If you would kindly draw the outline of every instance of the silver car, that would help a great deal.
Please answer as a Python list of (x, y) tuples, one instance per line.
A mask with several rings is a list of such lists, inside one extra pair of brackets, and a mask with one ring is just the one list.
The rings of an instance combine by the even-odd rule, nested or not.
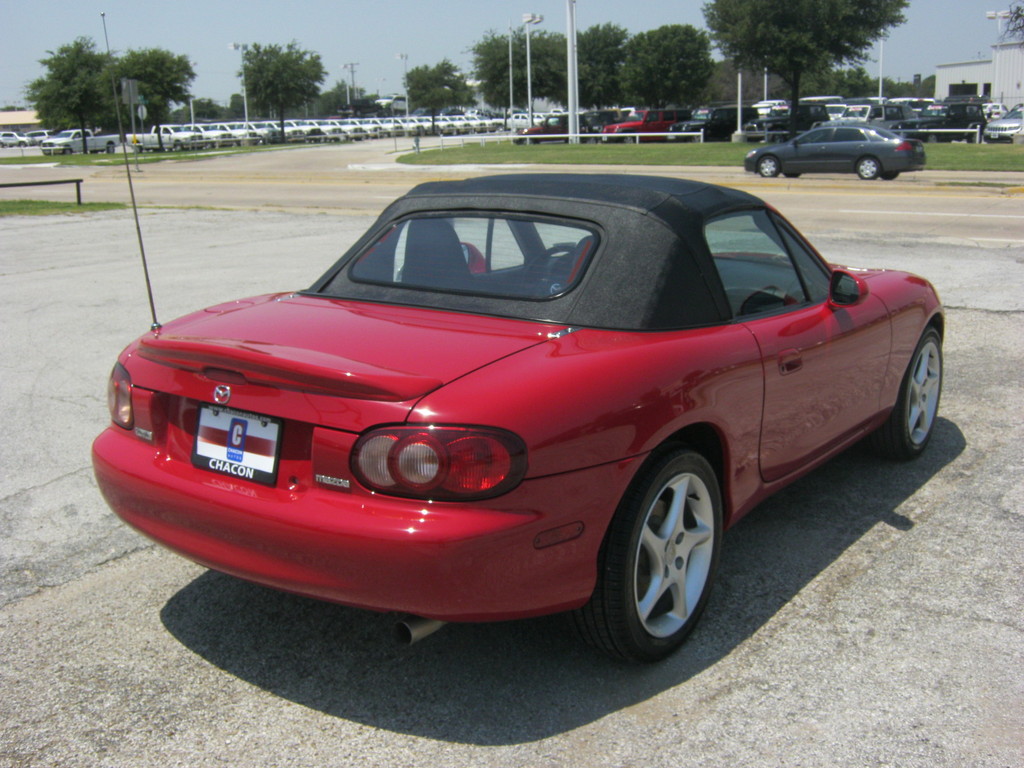
[(987, 123), (983, 133), (984, 142), (1012, 142), (1015, 135), (1024, 135), (1024, 108), (1017, 107), (1002, 118)]

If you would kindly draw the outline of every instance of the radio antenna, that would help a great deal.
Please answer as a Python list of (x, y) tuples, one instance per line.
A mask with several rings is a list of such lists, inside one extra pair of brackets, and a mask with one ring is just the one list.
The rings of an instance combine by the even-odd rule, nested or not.
[[(162, 327), (157, 318), (151, 283), (139, 217), (126, 141), (122, 141), (122, 150), (130, 195), (145, 281), (152, 321), (151, 330), (155, 332)], [(113, 67), (109, 67), (119, 137), (125, 137)], [(101, 16), (107, 55), (112, 56), (107, 31), (105, 12), (101, 12)]]

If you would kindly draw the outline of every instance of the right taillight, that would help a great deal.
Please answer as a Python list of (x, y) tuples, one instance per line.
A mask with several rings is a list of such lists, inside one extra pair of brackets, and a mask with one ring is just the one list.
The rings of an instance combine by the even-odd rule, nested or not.
[(900, 152), (909, 152), (913, 151), (913, 144), (908, 141), (902, 141), (896, 146), (895, 151)]
[(117, 363), (112, 370), (108, 386), (108, 405), (112, 420), (117, 425), (126, 429), (131, 429), (134, 423), (131, 398), (131, 379), (129, 373), (121, 363)]
[(481, 427), (457, 426), (419, 426), (398, 425), (376, 429), (363, 435), (354, 446), (351, 465), (353, 473), (364, 486), (378, 492), (415, 498), (443, 500), (467, 500), (493, 497), (509, 491), (521, 481), (526, 471), (526, 449), (519, 438), (505, 431)]

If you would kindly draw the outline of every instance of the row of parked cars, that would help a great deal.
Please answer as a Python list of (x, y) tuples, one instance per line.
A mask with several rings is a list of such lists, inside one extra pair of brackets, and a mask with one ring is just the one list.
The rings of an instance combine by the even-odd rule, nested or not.
[(36, 146), (49, 136), (51, 132), (47, 130), (34, 130), (23, 133), (14, 131), (0, 131), (0, 146), (5, 147), (25, 147)]
[[(800, 103), (796, 109), (796, 133), (820, 126), (865, 125), (891, 129), (906, 137), (931, 142), (961, 140), (1007, 141), (1022, 128), (1020, 108), (1011, 112), (1003, 119), (990, 122), (991, 116), (1006, 112), (1002, 106), (967, 100), (946, 101), (900, 99), (850, 104), (817, 102)], [(740, 107), (735, 105), (707, 106), (695, 109), (681, 108), (633, 110), (595, 126), (585, 117), (594, 113), (581, 113), (580, 133), (600, 133), (600, 141), (728, 141), (740, 126), (748, 140), (774, 142), (793, 137), (792, 110), (785, 102), (775, 101)], [(544, 117), (540, 124), (518, 131), (517, 143), (537, 141), (564, 141), (568, 132), (568, 115), (558, 114)]]
[[(312, 143), (352, 141), (374, 138), (424, 135), (430, 133), (460, 135), (496, 132), (504, 128), (503, 119), (481, 113), (471, 114), (426, 116), (285, 120), (283, 141)], [(193, 150), (281, 142), (281, 124), (277, 121), (258, 120), (211, 123), (166, 124), (144, 131), (128, 132), (128, 144), (141, 150)], [(0, 145), (7, 147), (27, 147), (41, 145), (45, 154), (68, 154), (82, 151), (82, 132), (73, 129), (60, 132), (36, 130), (25, 133), (6, 131), (0, 133)], [(88, 151), (103, 151), (90, 146), (89, 140), (96, 138), (91, 131), (86, 131)]]
[[(313, 143), (353, 141), (375, 138), (424, 135), (433, 132), (451, 135), (492, 132), (502, 128), (502, 120), (480, 116), (446, 115), (435, 117), (432, 124), (430, 116), (315, 119), (294, 119), (284, 121), (283, 141)], [(252, 121), (254, 122), (212, 123), (196, 124), (178, 127), (194, 133), (194, 143), (202, 147), (216, 147), (246, 144), (277, 143), (282, 141), (281, 131), (282, 127), (280, 121)]]

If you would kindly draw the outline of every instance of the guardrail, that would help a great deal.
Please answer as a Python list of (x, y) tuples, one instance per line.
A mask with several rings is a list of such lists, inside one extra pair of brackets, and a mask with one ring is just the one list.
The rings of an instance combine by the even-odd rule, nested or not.
[(642, 137), (664, 137), (667, 139), (678, 139), (684, 137), (697, 137), (700, 143), (704, 143), (704, 130), (691, 132), (635, 132), (613, 133), (604, 133), (600, 134), (601, 141), (604, 143), (627, 142), (640, 143)]
[(82, 205), (81, 190), (81, 185), (84, 179), (69, 179), (67, 180), (58, 180), (42, 181), (24, 182), (0, 183), (0, 188), (8, 188), (47, 185), (75, 184), (76, 188), (76, 199), (77, 205)]
[(695, 137), (702, 143), (704, 139), (703, 131), (696, 132), (626, 133), (609, 134), (597, 133), (571, 133), (526, 135), (518, 134), (481, 134), (458, 136), (437, 136), (440, 140), (440, 149), (444, 149), (446, 142), (451, 145), (465, 146), (467, 141), (478, 142), (483, 146), (489, 141), (510, 141), (517, 144), (534, 144), (546, 142), (568, 141), (574, 138), (579, 139), (581, 143), (599, 143), (628, 142), (639, 143), (641, 137), (665, 137), (671, 139), (686, 137)]
[[(974, 128), (960, 129), (922, 129), (914, 128), (898, 129), (892, 128), (888, 129), (895, 133), (905, 137), (909, 134), (934, 134), (936, 142), (939, 134), (973, 135), (973, 143), (981, 143), (983, 128), (979, 126)], [(760, 131), (746, 131), (749, 140), (755, 141), (759, 140), (765, 143), (774, 143), (785, 141), (790, 135), (789, 128), (782, 130), (764, 132)], [(875, 124), (868, 122), (851, 122), (846, 125), (870, 128)]]
[[(909, 134), (922, 134), (935, 135), (935, 140), (938, 141), (938, 134), (948, 134), (973, 135), (973, 143), (981, 143), (983, 128), (982, 126), (977, 126), (973, 128), (961, 129), (918, 129), (914, 128), (898, 129), (891, 129), (893, 132), (905, 137)], [(968, 138), (969, 143), (972, 140)]]

